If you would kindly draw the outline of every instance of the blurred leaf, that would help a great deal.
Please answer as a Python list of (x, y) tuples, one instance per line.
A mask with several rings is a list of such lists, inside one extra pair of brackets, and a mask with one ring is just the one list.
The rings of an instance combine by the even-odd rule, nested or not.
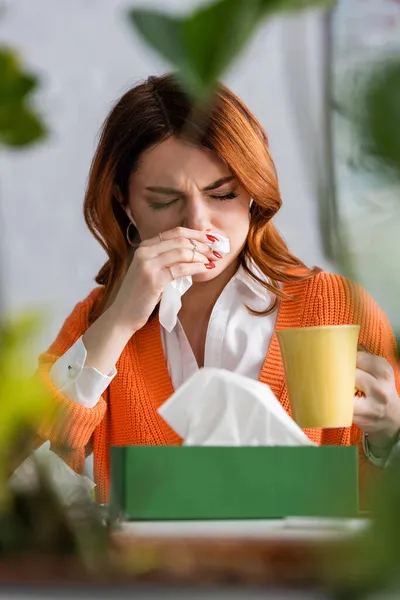
[(46, 417), (52, 409), (52, 404), (48, 393), (43, 384), (38, 378), (34, 378), (26, 366), (28, 362), (29, 339), (37, 327), (37, 322), (31, 314), (16, 320), (2, 325), (0, 332), (0, 469), (0, 500), (4, 499), (2, 495), (6, 489), (4, 481), (8, 474), (7, 462), (12, 454), (14, 445), (17, 444), (24, 432), (34, 430)]
[(167, 60), (176, 65), (184, 67), (186, 60), (184, 52), (184, 45), (182, 37), (182, 33), (181, 20), (159, 12), (143, 9), (134, 9), (129, 11), (129, 18), (131, 22), (137, 29), (146, 41)]
[(0, 144), (16, 147), (17, 146), (25, 146), (42, 138), (45, 133), (45, 129), (37, 117), (28, 109), (18, 106), (4, 107), (0, 106)]
[(261, 0), (261, 2), (264, 14), (269, 13), (299, 11), (311, 8), (322, 8), (324, 9), (333, 7), (336, 3), (336, 0)]
[(244, 0), (223, 0), (196, 12), (190, 17), (182, 21), (184, 49), (189, 65), (190, 79), (185, 79), (189, 89), (200, 98), (210, 92), (215, 82), (242, 50), (254, 31), (261, 18), (261, 2)]
[(368, 149), (371, 154), (378, 158), (399, 175), (400, 173), (400, 60), (391, 60), (374, 71), (367, 85), (365, 96), (365, 115), (361, 122), (361, 135), (367, 139)]
[(314, 6), (329, 7), (333, 5), (333, 0), (219, 0), (183, 18), (175, 17), (160, 12), (143, 9), (134, 9), (129, 12), (130, 21), (147, 43), (165, 59), (174, 65), (187, 91), (200, 100), (209, 95), (215, 82), (241, 52), (263, 18), (284, 11), (292, 11)]
[(37, 86), (37, 78), (31, 75), (23, 74), (16, 53), (9, 49), (2, 49), (0, 52), (0, 72), (1, 76), (0, 101), (1, 105), (7, 102), (13, 103), (16, 101), (20, 101)]
[(0, 386), (0, 451), (7, 446), (19, 431), (20, 427), (27, 425), (31, 426), (40, 423), (50, 406), (46, 391), (39, 381), (32, 379), (15, 379), (10, 377)]
[(22, 372), (22, 366), (27, 354), (30, 342), (38, 332), (43, 319), (36, 313), (27, 313), (20, 316), (16, 319), (5, 321), (0, 325), (0, 377), (6, 373), (13, 373), (17, 374)]
[(45, 131), (43, 123), (30, 106), (28, 98), (37, 86), (37, 78), (32, 75), (23, 72), (16, 54), (8, 48), (2, 48), (0, 52), (0, 144), (11, 146), (25, 146), (44, 137)]

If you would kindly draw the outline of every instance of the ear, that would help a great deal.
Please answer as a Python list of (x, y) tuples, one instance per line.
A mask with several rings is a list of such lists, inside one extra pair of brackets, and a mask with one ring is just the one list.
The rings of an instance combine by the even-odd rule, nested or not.
[(135, 227), (137, 227), (135, 222), (130, 208), (129, 205), (124, 206), (124, 203), (122, 195), (119, 188), (115, 183), (112, 189), (114, 197), (115, 197), (120, 204), (122, 208), (125, 212), (130, 220), (131, 220)]
[(121, 205), (123, 204), (123, 198), (120, 189), (118, 185), (114, 184), (112, 190), (112, 192), (114, 196)]

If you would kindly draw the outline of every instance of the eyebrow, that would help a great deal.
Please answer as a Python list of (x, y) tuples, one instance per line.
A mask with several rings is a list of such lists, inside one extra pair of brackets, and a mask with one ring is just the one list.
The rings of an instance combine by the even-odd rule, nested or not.
[[(146, 190), (161, 194), (170, 195), (172, 194), (180, 196), (185, 196), (185, 193), (179, 190), (173, 188), (153, 186), (148, 186), (150, 187), (146, 187)], [(201, 190), (201, 191), (205, 192), (215, 190), (227, 183), (235, 179), (233, 176), (228, 176), (219, 179), (210, 184)]]

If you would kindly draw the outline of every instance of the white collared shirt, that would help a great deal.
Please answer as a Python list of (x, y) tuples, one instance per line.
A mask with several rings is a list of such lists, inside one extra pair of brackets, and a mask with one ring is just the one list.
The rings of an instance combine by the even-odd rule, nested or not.
[[(241, 266), (236, 273), (226, 285), (214, 306), (208, 325), (205, 345), (204, 366), (227, 369), (254, 379), (258, 379), (276, 323), (277, 310), (266, 316), (255, 316), (247, 310), (246, 305), (258, 311), (267, 308), (271, 301), (271, 295), (261, 284), (249, 276)], [(109, 375), (104, 375), (93, 367), (85, 367), (86, 351), (81, 337), (66, 353), (55, 362), (50, 371), (50, 376), (54, 385), (68, 398), (88, 407), (93, 407), (97, 402), (116, 374), (115, 367)], [(169, 333), (161, 326), (161, 335), (166, 362), (174, 389), (178, 389), (198, 368), (196, 359), (179, 320), (174, 329)], [(265, 279), (264, 275), (253, 266), (258, 276)]]

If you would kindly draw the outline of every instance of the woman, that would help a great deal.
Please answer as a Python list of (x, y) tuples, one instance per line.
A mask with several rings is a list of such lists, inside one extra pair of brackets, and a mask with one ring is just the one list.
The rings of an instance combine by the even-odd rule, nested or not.
[[(360, 342), (367, 351), (359, 352), (356, 385), (365, 395), (356, 399), (353, 427), (330, 430), (305, 430), (311, 439), (320, 444), (360, 444), (361, 461), (367, 462), (361, 448), (374, 463), (384, 460), (397, 438), (400, 425), (400, 375), (395, 360), (395, 341), (385, 315), (363, 289), (339, 276), (308, 268), (290, 252), (271, 220), (281, 206), (277, 177), (264, 130), (247, 108), (233, 93), (221, 85), (211, 114), (193, 116), (193, 107), (172, 76), (152, 78), (128, 91), (113, 108), (105, 123), (91, 169), (84, 205), (87, 226), (109, 255), (96, 280), (99, 286), (73, 310), (50, 349), (40, 358), (40, 369), (57, 405), (63, 409), (65, 418), (62, 430), (49, 423), (39, 431), (40, 438), (72, 450), (68, 461), (79, 471), (88, 452), (94, 451), (94, 471), (99, 501), (107, 501), (109, 486), (109, 447), (113, 444), (180, 444), (180, 440), (157, 413), (157, 408), (197, 369), (203, 365), (227, 368), (268, 384), (289, 414), (290, 411), (275, 328), (354, 323), (361, 325)], [(191, 275), (194, 283), (183, 297), (178, 323), (170, 333), (160, 327), (156, 310), (165, 285), (175, 278)], [(230, 238), (230, 253), (223, 256), (209, 247), (216, 233)]]

